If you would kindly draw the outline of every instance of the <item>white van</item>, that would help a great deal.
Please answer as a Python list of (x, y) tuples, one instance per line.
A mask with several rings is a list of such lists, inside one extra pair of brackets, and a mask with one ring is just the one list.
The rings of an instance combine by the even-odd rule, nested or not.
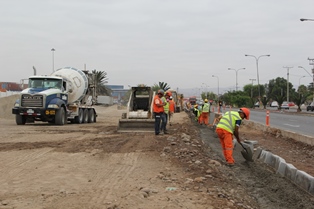
[(277, 107), (278, 109), (279, 105), (277, 101), (273, 101), (270, 106), (273, 107)]

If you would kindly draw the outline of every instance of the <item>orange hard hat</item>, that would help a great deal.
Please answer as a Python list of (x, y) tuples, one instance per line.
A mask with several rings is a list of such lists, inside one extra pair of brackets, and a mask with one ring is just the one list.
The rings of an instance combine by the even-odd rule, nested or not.
[(250, 114), (250, 110), (248, 108), (242, 107), (244, 108), (240, 108), (238, 112), (240, 113), (244, 113), (246, 119), (249, 120)]
[(167, 90), (166, 95), (172, 96), (172, 94), (169, 90), (168, 92)]

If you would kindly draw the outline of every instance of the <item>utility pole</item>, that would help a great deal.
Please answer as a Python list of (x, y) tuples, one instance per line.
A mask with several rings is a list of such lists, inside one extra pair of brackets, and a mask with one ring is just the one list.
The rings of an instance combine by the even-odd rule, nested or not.
[(253, 82), (257, 80), (255, 79), (250, 79), (248, 80), (252, 81), (251, 95), (251, 98), (253, 98)]
[(286, 67), (288, 66), (282, 68), (286, 68), (287, 70), (287, 101), (289, 104), (289, 69), (294, 67)]

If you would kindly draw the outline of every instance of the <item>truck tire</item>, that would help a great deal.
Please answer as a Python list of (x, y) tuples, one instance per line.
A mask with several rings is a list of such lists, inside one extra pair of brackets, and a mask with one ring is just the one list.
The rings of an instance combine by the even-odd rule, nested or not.
[(16, 115), (16, 124), (19, 125), (25, 125), (26, 121), (26, 117), (21, 115)]
[(88, 123), (88, 109), (84, 109), (83, 112), (83, 123)]
[(83, 110), (80, 108), (78, 112), (78, 116), (76, 116), (74, 120), (75, 122), (75, 123), (79, 124), (83, 123)]
[(95, 116), (94, 109), (89, 109), (88, 112), (88, 123), (93, 123), (95, 119)]
[(55, 117), (55, 125), (64, 125), (66, 121), (66, 116), (65, 111), (63, 107), (62, 107), (58, 110), (57, 111)]

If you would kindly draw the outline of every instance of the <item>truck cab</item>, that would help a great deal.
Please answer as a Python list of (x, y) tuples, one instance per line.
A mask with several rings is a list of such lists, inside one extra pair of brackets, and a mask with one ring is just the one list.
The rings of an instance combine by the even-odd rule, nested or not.
[(16, 115), (16, 123), (21, 126), (27, 122), (42, 121), (46, 121), (58, 124), (65, 123), (66, 118), (65, 113), (61, 114), (62, 118), (56, 117), (57, 112), (62, 108), (65, 108), (67, 104), (67, 100), (66, 83), (62, 78), (55, 76), (31, 76), (29, 79), (28, 88), (23, 90), (20, 95), (20, 99), (17, 100), (11, 112)]

